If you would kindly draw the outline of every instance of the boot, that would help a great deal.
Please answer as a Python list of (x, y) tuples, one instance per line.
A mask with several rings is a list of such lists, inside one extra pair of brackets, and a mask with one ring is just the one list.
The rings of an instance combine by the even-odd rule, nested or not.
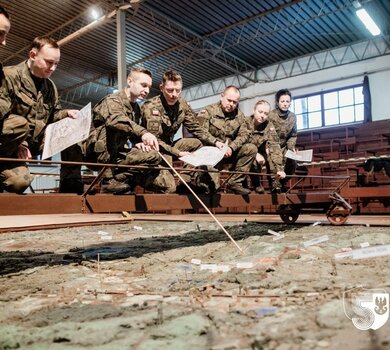
[(281, 191), (282, 193), (286, 193), (288, 190), (287, 184), (288, 180), (284, 179), (283, 178), (280, 182), (281, 186)]
[(212, 178), (209, 173), (199, 173), (199, 172), (195, 174), (193, 179), (192, 182), (194, 186), (193, 188), (195, 192), (202, 194), (211, 194), (216, 192), (216, 189), (215, 184)]
[(255, 188), (255, 192), (259, 194), (264, 194), (265, 192), (265, 191), (262, 185), (261, 184)]
[(251, 190), (244, 188), (241, 183), (232, 183), (227, 185), (227, 189), (231, 191), (236, 194), (245, 195), (249, 195), (251, 192)]
[(131, 189), (130, 185), (126, 183), (118, 181), (113, 178), (104, 180), (101, 188), (101, 193), (105, 193), (122, 194), (130, 191)]
[(265, 191), (262, 185), (261, 186), (260, 178), (257, 176), (251, 176), (251, 179), (252, 185), (256, 193), (261, 194), (265, 193)]

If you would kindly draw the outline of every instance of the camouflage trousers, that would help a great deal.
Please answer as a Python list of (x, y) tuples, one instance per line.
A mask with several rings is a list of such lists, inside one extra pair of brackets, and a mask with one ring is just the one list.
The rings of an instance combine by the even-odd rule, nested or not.
[[(23, 117), (15, 115), (9, 115), (0, 125), (1, 130), (0, 137), (0, 157), (9, 158), (17, 158), (17, 152), (18, 148), (27, 138), (29, 131), (27, 120)], [(17, 162), (3, 162), (0, 165), (0, 189), (9, 192), (21, 194), (29, 187), (33, 179), (25, 163)]]
[[(100, 163), (106, 163), (110, 162), (114, 164), (142, 166), (157, 166), (161, 163), (161, 158), (157, 151), (144, 152), (136, 147), (134, 147), (128, 150), (124, 150), (115, 156), (110, 156), (107, 151), (99, 153), (93, 152), (89, 152), (86, 156), (87, 162)], [(123, 168), (119, 168), (110, 168), (105, 171), (103, 176), (106, 180), (113, 178), (121, 182), (127, 182), (134, 187), (137, 185), (141, 186), (147, 189), (151, 189), (154, 180), (160, 172), (157, 170)], [(101, 167), (89, 167), (93, 170), (101, 170)]]
[[(137, 185), (149, 190), (153, 190), (153, 182), (157, 177), (160, 172), (156, 169), (135, 169), (117, 168), (113, 170), (113, 174), (114, 178), (121, 182), (124, 181), (128, 182), (133, 188)], [(119, 164), (123, 165), (146, 166), (151, 166), (156, 167), (161, 163), (161, 158), (157, 151), (152, 150), (147, 152), (145, 152), (137, 148), (131, 148), (125, 155), (123, 160), (119, 160)]]
[[(176, 184), (175, 179), (171, 171), (167, 170), (161, 170), (156, 178), (153, 179), (152, 184), (153, 189), (158, 192), (167, 193), (172, 193), (176, 192)], [(193, 138), (182, 138), (174, 143), (173, 147), (177, 150), (184, 152), (193, 152), (202, 147), (202, 143), (199, 139)], [(185, 182), (189, 183), (196, 174), (196, 172), (190, 171), (179, 173)], [(173, 157), (161, 150), (161, 152), (166, 160), (172, 165), (173, 163)], [(195, 167), (185, 164), (184, 167), (189, 169), (193, 169)], [(163, 160), (161, 164), (164, 168), (168, 166)]]
[[(229, 170), (243, 172), (250, 172), (251, 168), (256, 156), (257, 152), (257, 148), (254, 144), (248, 143), (242, 146), (239, 150), (233, 152), (232, 156), (228, 158), (224, 158), (216, 165), (214, 169), (219, 170), (224, 170), (225, 165), (229, 165)], [(234, 174), (228, 177), (227, 183), (230, 185), (241, 184), (246, 180), (246, 174)], [(210, 172), (210, 176), (215, 187), (217, 190), (220, 186), (220, 174), (217, 172)]]
[[(256, 161), (256, 158), (253, 162), (251, 167), (250, 172), (255, 173), (262, 173), (263, 169), (267, 174), (271, 172), (270, 171), (269, 161), (267, 156), (265, 152), (261, 152), (257, 151), (264, 157), (265, 161), (265, 164), (261, 164)], [(255, 188), (261, 185), (262, 185), (261, 179), (262, 181), (261, 175), (250, 175), (251, 183), (252, 183), (252, 187)]]

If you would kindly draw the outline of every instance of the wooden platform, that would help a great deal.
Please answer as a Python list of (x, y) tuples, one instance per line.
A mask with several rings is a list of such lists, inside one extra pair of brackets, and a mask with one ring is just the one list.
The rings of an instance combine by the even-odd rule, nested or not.
[(28, 230), (35, 230), (40, 229), (85, 226), (94, 225), (127, 223), (133, 220), (132, 216), (126, 217), (120, 214), (49, 214), (47, 215), (6, 215), (0, 217), (0, 232), (4, 232)]

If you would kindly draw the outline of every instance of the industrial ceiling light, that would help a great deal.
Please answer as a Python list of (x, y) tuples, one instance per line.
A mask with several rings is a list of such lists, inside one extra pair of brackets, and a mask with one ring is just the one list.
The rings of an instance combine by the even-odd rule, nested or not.
[(90, 16), (93, 20), (97, 20), (100, 16), (101, 18), (101, 10), (95, 7), (91, 8), (90, 12)]
[(381, 34), (381, 31), (375, 22), (364, 8), (360, 8), (356, 10), (356, 14), (365, 26), (370, 32), (373, 36), (377, 36), (377, 35)]

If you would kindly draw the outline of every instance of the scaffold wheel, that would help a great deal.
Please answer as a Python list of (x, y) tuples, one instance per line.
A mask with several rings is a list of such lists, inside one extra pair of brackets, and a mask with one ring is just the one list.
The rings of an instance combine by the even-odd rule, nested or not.
[(298, 218), (300, 213), (299, 210), (300, 209), (292, 208), (291, 206), (287, 205), (282, 205), (278, 208), (279, 214), (283, 222), (287, 224), (291, 224), (295, 223)]
[(327, 216), (327, 220), (333, 225), (338, 226), (342, 225), (348, 220), (349, 216), (350, 215), (336, 214), (328, 214)]
[(327, 213), (327, 220), (333, 225), (339, 226), (344, 224), (348, 219), (350, 215), (350, 211), (341, 206), (336, 206)]

